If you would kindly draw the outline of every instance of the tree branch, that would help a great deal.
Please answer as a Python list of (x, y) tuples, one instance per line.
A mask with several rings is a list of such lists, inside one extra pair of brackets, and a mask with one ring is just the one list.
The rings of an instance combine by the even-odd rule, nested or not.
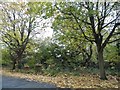
[(102, 48), (104, 48), (110, 39), (113, 35), (114, 31), (115, 31), (116, 27), (120, 25), (120, 23), (116, 23), (113, 28), (109, 35), (106, 39), (102, 45)]
[(116, 32), (118, 33), (114, 33), (113, 36), (118, 35), (120, 35), (120, 32)]
[(120, 38), (113, 40), (108, 42), (108, 43), (112, 43), (120, 40)]
[(90, 41), (91, 43), (95, 41), (94, 40), (90, 40), (88, 37), (87, 35), (86, 37), (86, 33), (85, 35), (84, 31), (80, 25), (76, 17), (73, 13), (71, 13), (73, 16), (79, 27), (86, 40)]
[(118, 19), (119, 15), (115, 18), (115, 19), (103, 26), (101, 29), (103, 29), (108, 26), (108, 25), (112, 23)]

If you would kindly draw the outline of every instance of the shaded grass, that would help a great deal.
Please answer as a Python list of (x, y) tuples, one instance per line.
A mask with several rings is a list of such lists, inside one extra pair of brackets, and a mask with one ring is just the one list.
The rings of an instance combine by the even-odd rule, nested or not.
[[(99, 74), (99, 69), (97, 68), (91, 68), (93, 67), (88, 68), (84, 67), (80, 67), (79, 69), (75, 70), (71, 69), (73, 70), (60, 69), (52, 68), (42, 69), (38, 72), (33, 68), (27, 69), (29, 70), (22, 69), (20, 70), (16, 69), (15, 71), (17, 72), (29, 74), (39, 74), (42, 75), (40, 74), (45, 75), (52, 76), (56, 76), (62, 73), (63, 74), (71, 75), (74, 76), (78, 76), (82, 74), (88, 74), (95, 75)], [(107, 70), (106, 68), (106, 74), (109, 75), (116, 76), (120, 76), (120, 71), (119, 71), (115, 69), (108, 68)], [(10, 67), (2, 67), (5, 68), (8, 70), (10, 70)]]

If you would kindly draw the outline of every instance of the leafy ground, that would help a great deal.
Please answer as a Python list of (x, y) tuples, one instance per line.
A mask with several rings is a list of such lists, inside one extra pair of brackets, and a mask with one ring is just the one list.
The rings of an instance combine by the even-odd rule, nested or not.
[(84, 74), (80, 74), (79, 76), (75, 76), (61, 73), (53, 77), (54, 76), (44, 75), (40, 75), (30, 74), (22, 73), (14, 71), (12, 71), (5, 69), (1, 69), (3, 70), (0, 70), (0, 72), (2, 72), (3, 75), (12, 76), (26, 79), (31, 80), (42, 82), (46, 82), (55, 84), (57, 87), (66, 88), (118, 88), (119, 84), (118, 86), (118, 81), (117, 81), (119, 77), (115, 76), (110, 76), (112, 75), (107, 76), (108, 78), (108, 80), (100, 80), (98, 75)]

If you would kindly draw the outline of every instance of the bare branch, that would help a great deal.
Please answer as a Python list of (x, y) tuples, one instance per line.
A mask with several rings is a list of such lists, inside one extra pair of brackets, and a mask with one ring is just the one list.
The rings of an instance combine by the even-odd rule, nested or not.
[(118, 19), (119, 15), (115, 18), (115, 19), (111, 21), (102, 27), (101, 29), (103, 29), (114, 22)]
[(116, 27), (120, 25), (120, 23), (116, 23), (113, 28), (109, 35), (106, 39), (102, 45), (102, 48), (104, 48), (109, 41), (111, 37), (112, 37), (114, 32), (116, 28)]

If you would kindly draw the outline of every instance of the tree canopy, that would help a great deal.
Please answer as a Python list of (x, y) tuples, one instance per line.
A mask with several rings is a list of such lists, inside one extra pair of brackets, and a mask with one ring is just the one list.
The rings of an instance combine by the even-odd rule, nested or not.
[[(120, 56), (120, 11), (119, 9), (120, 3), (116, 2), (94, 2), (96, 3), (90, 2), (53, 2), (55, 3), (49, 2), (30, 2), (26, 3), (2, 3), (1, 6), (2, 7), (1, 12), (1, 19), (2, 23), (0, 25), (0, 30), (2, 38), (2, 42), (7, 46), (4, 46), (2, 51), (3, 53), (3, 59), (7, 62), (11, 60), (12, 61), (13, 69), (16, 69), (16, 65), (18, 66), (18, 70), (24, 68), (25, 63), (33, 68), (42, 68), (41, 71), (47, 71), (45, 72), (51, 71), (52, 73), (62, 71), (62, 70), (66, 71), (79, 70), (83, 67), (91, 68), (99, 68), (100, 79), (106, 80), (107, 79), (105, 71), (108, 61), (109, 67), (115, 67), (114, 68), (118, 67)], [(53, 32), (51, 37), (46, 36), (42, 33), (47, 31)], [(10, 60), (6, 60), (9, 58), (10, 56)], [(111, 65), (112, 62), (112, 66)]]

